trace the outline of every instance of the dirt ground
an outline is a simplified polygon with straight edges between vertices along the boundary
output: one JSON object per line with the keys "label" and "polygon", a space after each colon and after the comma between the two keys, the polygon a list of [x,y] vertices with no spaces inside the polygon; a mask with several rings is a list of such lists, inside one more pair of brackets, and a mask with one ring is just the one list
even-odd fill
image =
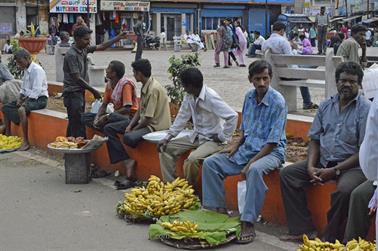
{"label": "dirt ground", "polygon": [[[48,100],[48,103],[46,108],[52,110],[61,112],[66,113],[66,109],[63,103],[63,97],[55,96],[50,96]],[[91,107],[91,103],[87,102],[86,105],[86,111],[90,111]]]}

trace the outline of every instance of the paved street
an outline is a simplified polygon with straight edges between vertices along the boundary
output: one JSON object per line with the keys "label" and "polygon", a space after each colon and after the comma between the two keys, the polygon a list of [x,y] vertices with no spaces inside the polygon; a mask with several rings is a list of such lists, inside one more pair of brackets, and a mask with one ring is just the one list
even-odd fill
{"label": "paved street", "polygon": [[[213,61],[214,50],[200,53],[201,70],[204,75],[205,83],[216,90],[234,109],[241,111],[244,95],[251,86],[247,80],[248,72],[247,68],[243,68],[234,66],[228,69],[218,68],[213,68],[214,60]],[[153,75],[164,85],[171,84],[167,70],[169,65],[168,58],[172,55],[178,56],[191,52],[185,51],[179,53],[175,53],[171,50],[165,51],[157,51],[143,51],[143,57],[148,59],[152,62]],[[132,73],[131,64],[134,59],[135,55],[128,50],[123,50],[119,51],[108,51],[96,52],[92,55],[90,55],[96,65],[106,65],[112,60],[120,60],[127,66],[126,73],[127,74],[132,77]],[[47,73],[48,79],[54,81],[55,81],[55,64],[54,55],[40,54],[38,57]],[[311,89],[314,102],[318,103],[323,99],[324,91],[319,89]],[[298,108],[302,108],[302,100],[298,89]],[[246,63],[247,65],[256,59],[246,58]],[[3,62],[7,62],[6,59],[9,55],[3,55]]]}
{"label": "paved street", "polygon": [[[123,198],[123,192],[115,190],[110,186],[111,181],[106,179],[97,180],[85,185],[64,185],[64,175],[61,160],[52,160],[39,151],[31,150],[32,151],[6,154],[0,154],[0,250],[9,251],[42,251],[46,250],[57,251],[81,251],[86,250],[90,251],[159,250],[177,250],[166,246],[157,241],[149,241],[147,235],[148,225],[129,225],[115,216],[115,203]],[[289,250],[295,250],[297,245],[280,242],[277,238],[272,235],[259,232],[255,242],[249,245],[227,245],[217,250],[254,250],[258,251]]]}

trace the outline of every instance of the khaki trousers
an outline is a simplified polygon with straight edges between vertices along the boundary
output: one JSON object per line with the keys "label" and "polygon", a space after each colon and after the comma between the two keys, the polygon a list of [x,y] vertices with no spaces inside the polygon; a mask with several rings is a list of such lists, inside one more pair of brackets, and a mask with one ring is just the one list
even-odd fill
{"label": "khaki trousers", "polygon": [[195,185],[198,177],[199,167],[199,161],[204,158],[205,158],[214,153],[219,151],[223,148],[223,144],[212,142],[214,141],[208,141],[200,145],[197,139],[194,143],[190,143],[189,137],[184,137],[182,138],[174,139],[167,144],[165,151],[159,154],[160,160],[160,165],[162,174],[164,181],[168,182],[173,181],[176,177],[175,170],[176,172],[176,162],[178,157],[189,150],[196,149],[191,152],[187,159],[184,162],[184,175],[185,177],[191,185]]}

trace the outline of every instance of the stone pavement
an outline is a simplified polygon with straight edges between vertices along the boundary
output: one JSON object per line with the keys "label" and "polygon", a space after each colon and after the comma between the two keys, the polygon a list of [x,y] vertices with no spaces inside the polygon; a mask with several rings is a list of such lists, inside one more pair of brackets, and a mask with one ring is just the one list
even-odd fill
{"label": "stone pavement", "polygon": [[[64,185],[64,173],[61,159],[57,158],[53,159],[47,157],[43,152],[33,149],[27,152],[18,152],[0,155],[0,250],[11,251],[42,251],[46,250],[59,251],[98,251],[151,250],[178,250],[164,245],[157,241],[149,241],[147,235],[148,225],[134,224],[130,225],[115,216],[115,205],[123,196],[123,192],[115,190],[109,185],[112,181],[105,179],[99,179],[85,185]],[[248,245],[229,244],[217,250],[248,250],[265,251],[296,250],[296,244],[280,242],[276,236],[258,231],[256,242]],[[278,233],[274,228],[264,232]]]}
{"label": "stone pavement", "polygon": [[[200,53],[200,69],[204,76],[205,83],[209,86],[217,91],[222,98],[232,107],[237,111],[241,111],[245,94],[252,86],[248,80],[248,67],[243,68],[234,66],[228,69],[218,68],[213,68],[214,60],[214,50]],[[170,50],[166,51],[146,50],[143,53],[143,58],[147,58],[151,61],[153,74],[160,83],[164,85],[173,83],[169,78],[167,71],[169,63],[168,58],[172,55],[180,56],[191,51],[183,51],[179,53],[175,53]],[[121,50],[119,51],[109,50],[96,52],[92,55],[90,55],[96,65],[105,66],[112,60],[121,60],[126,66],[126,73],[132,78],[132,71],[131,64],[134,60],[135,55],[128,50]],[[54,55],[40,54],[38,57],[47,74],[48,80],[55,81],[55,64]],[[318,89],[310,89],[313,96],[313,102],[318,103],[323,99],[323,91]],[[302,100],[298,88],[298,108],[302,108]],[[2,62],[7,62],[8,55],[2,55]],[[257,59],[246,58],[247,65]],[[138,87],[142,86],[138,83]]]}

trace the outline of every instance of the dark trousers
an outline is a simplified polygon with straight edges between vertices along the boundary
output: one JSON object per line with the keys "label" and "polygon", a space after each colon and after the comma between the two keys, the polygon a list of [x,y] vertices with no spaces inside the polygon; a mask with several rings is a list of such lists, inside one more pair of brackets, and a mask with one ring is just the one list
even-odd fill
{"label": "dark trousers", "polygon": [[238,63],[236,58],[233,52],[231,51],[229,51],[229,55],[228,62],[229,65],[232,65],[231,61],[231,57],[233,59],[235,63]]}
{"label": "dark trousers", "polygon": [[85,125],[82,122],[81,117],[85,110],[85,101],[84,92],[72,92],[68,93],[64,93],[63,95],[64,99],[64,106],[65,106],[67,110],[68,120],[68,125],[66,135],[68,138],[69,136],[76,137],[86,137]]}
{"label": "dark trousers", "polygon": [[315,38],[311,38],[310,40],[311,42],[311,46],[314,47],[316,46],[316,36]]}
{"label": "dark trousers", "polygon": [[107,144],[109,157],[112,164],[120,162],[120,161],[128,159],[129,157],[125,149],[118,136],[118,134],[124,134],[124,143],[129,146],[136,147],[138,143],[142,140],[142,136],[152,131],[148,128],[143,128],[127,133],[125,131],[130,122],[130,119],[126,119],[120,121],[107,124],[104,128],[104,133],[108,138]]}
{"label": "dark trousers", "polygon": [[[25,108],[26,114],[28,114],[32,111],[46,108],[48,100],[47,96],[42,96],[37,99],[33,99],[29,98],[26,99],[23,105]],[[15,100],[14,102],[8,103],[3,105],[2,110],[3,113],[6,118],[16,124],[20,124],[20,118],[18,113],[19,107],[17,107],[17,103]]]}
{"label": "dark trousers", "polygon": [[[315,230],[314,225],[313,225],[310,212],[307,207],[305,188],[312,185],[307,170],[307,161],[302,161],[286,167],[281,170],[280,175],[280,180],[282,196],[284,203],[288,224],[289,234],[298,235],[311,232]],[[343,172],[337,180],[337,190],[331,194],[331,209],[328,211],[327,216],[328,224],[324,233],[323,236],[327,241],[333,242],[337,239],[342,240],[344,236],[344,232],[348,213],[350,193],[366,179],[360,168],[354,168]],[[326,199],[328,198],[319,198],[319,200]]]}
{"label": "dark trousers", "polygon": [[256,50],[261,50],[261,45],[257,45],[253,44],[252,45],[249,49],[248,52],[248,56],[256,56]]}
{"label": "dark trousers", "polygon": [[137,48],[135,56],[135,61],[136,61],[142,58],[143,46],[143,37],[141,36],[137,36]]}
{"label": "dark trousers", "polygon": [[317,32],[318,34],[318,53],[321,54],[326,53],[326,42],[327,26],[318,26]]}
{"label": "dark trousers", "polygon": [[301,86],[300,89],[301,94],[303,101],[303,108],[305,109],[309,108],[312,104],[310,92],[308,87],[305,87]]}
{"label": "dark trousers", "polygon": [[[103,128],[95,128],[93,124],[96,116],[98,114],[94,113],[89,112],[82,114],[82,123],[83,123],[88,127],[93,128],[97,130],[103,131]],[[106,123],[106,125],[112,123],[127,120],[129,121],[130,119],[131,118],[127,115],[123,115],[116,112],[114,112],[109,114],[108,119]]]}
{"label": "dark trousers", "polygon": [[370,200],[373,195],[375,190],[375,186],[373,185],[373,181],[366,181],[361,184],[356,188],[355,188],[351,194],[349,206],[348,218],[345,233],[344,243],[354,239],[358,240],[359,237],[365,239],[368,233],[372,216],[368,216],[368,205]]}

